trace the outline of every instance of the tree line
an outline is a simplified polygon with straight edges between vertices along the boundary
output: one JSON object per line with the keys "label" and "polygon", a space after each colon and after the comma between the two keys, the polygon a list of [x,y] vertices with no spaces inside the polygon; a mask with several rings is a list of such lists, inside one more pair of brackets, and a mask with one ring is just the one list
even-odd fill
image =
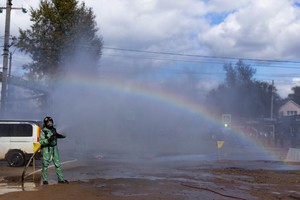
{"label": "tree line", "polygon": [[226,77],[224,83],[220,84],[217,88],[210,91],[207,96],[207,103],[213,108],[217,109],[218,112],[223,113],[229,113],[241,119],[266,118],[274,117],[274,118],[278,117],[277,115],[279,107],[287,100],[291,100],[300,105],[300,87],[296,86],[292,88],[293,93],[289,94],[287,98],[281,98],[279,95],[275,86],[267,82],[255,80],[254,76],[256,72],[256,70],[241,60],[233,65],[232,63],[228,64],[224,64],[223,68],[226,73]]}

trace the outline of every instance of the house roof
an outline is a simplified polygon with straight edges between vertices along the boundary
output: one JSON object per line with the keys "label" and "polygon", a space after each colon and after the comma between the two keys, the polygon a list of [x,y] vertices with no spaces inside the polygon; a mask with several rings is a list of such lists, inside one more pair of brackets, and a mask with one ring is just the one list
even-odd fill
{"label": "house roof", "polygon": [[283,107],[290,103],[294,105],[295,106],[300,109],[300,105],[293,101],[293,100],[289,100],[287,101],[280,106],[279,110]]}

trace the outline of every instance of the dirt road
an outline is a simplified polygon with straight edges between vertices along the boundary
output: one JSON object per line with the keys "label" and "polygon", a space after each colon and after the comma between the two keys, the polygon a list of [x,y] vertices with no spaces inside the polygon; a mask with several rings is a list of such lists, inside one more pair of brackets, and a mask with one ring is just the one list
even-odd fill
{"label": "dirt road", "polygon": [[[40,172],[36,173],[33,181],[32,177],[27,178],[23,192],[20,183],[20,178],[23,168],[11,168],[2,163],[0,167],[0,200],[26,200],[39,199],[48,200],[70,199],[74,200],[91,199],[105,199],[109,200],[114,199],[143,199],[147,200],[158,199],[200,199],[205,200],[218,199],[245,199],[249,200],[254,199],[300,199],[300,163],[286,163],[278,161],[248,160],[239,161],[227,160],[214,160],[208,161],[202,158],[198,155],[177,155],[175,156],[132,158],[128,158],[112,156],[102,157],[100,156],[82,160],[82,159],[63,165],[63,170],[65,175],[71,183],[67,185],[63,184],[57,184],[55,173],[53,169],[49,169],[49,179],[50,185],[46,186],[40,185]],[[40,163],[37,163],[37,169],[40,169]]]}

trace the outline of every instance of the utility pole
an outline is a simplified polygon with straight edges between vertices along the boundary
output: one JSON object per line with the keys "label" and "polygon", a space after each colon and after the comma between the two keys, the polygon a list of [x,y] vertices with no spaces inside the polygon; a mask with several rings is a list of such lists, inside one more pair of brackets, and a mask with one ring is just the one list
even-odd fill
{"label": "utility pole", "polygon": [[273,95],[274,81],[275,80],[272,80],[271,93],[271,105],[270,114],[270,118],[273,119],[273,97],[274,99]]}
{"label": "utility pole", "polygon": [[3,59],[2,80],[1,99],[1,116],[4,117],[5,115],[6,108],[7,102],[7,93],[8,67],[9,49],[10,45],[9,44],[10,30],[10,26],[11,10],[14,9],[20,9],[25,13],[27,12],[26,9],[22,8],[12,8],[12,0],[7,0],[6,7],[0,7],[0,9],[1,13],[3,8],[4,9],[6,10],[5,30],[4,40]]}
{"label": "utility pole", "polygon": [[6,8],[6,12],[5,31],[4,40],[3,59],[2,80],[1,99],[1,115],[3,116],[5,115],[7,96],[7,85],[8,63],[9,49],[9,45],[10,27],[10,21],[12,4],[12,0],[7,0]]}

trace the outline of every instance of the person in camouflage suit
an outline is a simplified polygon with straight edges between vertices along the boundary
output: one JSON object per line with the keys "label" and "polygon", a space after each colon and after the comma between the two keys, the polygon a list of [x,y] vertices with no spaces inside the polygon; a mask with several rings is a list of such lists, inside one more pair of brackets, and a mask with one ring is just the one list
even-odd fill
{"label": "person in camouflage suit", "polygon": [[58,133],[57,132],[53,125],[53,119],[50,117],[45,117],[44,119],[44,123],[43,128],[40,135],[40,139],[39,141],[41,145],[42,151],[42,157],[43,161],[42,168],[42,180],[44,185],[48,185],[48,179],[47,172],[50,162],[53,161],[58,179],[58,183],[68,183],[68,181],[64,179],[63,173],[62,173],[57,144],[57,139],[60,138],[65,138],[65,136]]}

